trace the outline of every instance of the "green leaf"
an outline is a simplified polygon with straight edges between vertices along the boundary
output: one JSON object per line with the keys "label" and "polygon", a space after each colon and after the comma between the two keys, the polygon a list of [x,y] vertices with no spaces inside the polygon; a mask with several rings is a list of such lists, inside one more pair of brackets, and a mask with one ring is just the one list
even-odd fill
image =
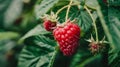
{"label": "green leaf", "polygon": [[22,37],[19,41],[20,43],[24,41],[25,39],[36,35],[43,34],[41,35],[46,34],[51,32],[48,32],[44,29],[42,25],[38,25],[33,29],[31,30]]}
{"label": "green leaf", "polygon": [[51,67],[50,62],[52,63],[53,62],[55,58],[52,57],[55,57],[56,53],[55,49],[56,43],[56,42],[45,36],[41,35],[40,36],[36,36],[26,39],[29,41],[25,43],[28,44],[24,47],[20,55],[19,60],[18,67]]}
{"label": "green leaf", "polygon": [[42,2],[41,3],[36,5],[35,8],[35,12],[37,20],[38,19],[41,17],[43,16],[41,15],[43,15],[49,11],[51,7],[52,8],[59,0],[42,0]]}
{"label": "green leaf", "polygon": [[92,14],[92,15],[95,21],[98,17],[97,12],[95,10]]}
{"label": "green leaf", "polygon": [[[70,9],[68,19],[73,20],[77,18],[79,14],[78,8],[76,6],[72,6]],[[60,23],[66,22],[65,21],[65,19],[67,8],[63,10],[59,13],[58,17],[59,15],[59,19]],[[64,6],[60,6],[59,8],[57,7],[53,8],[56,10],[57,9],[60,10],[58,9],[63,7]]]}
{"label": "green leaf", "polygon": [[[115,67],[118,66],[119,66],[118,63],[120,61],[118,61],[119,60],[117,57],[119,57],[119,53],[120,49],[119,50],[120,46],[119,43],[120,45],[120,40],[119,42],[120,38],[120,34],[119,36],[120,32],[120,28],[119,24],[120,26],[119,16],[117,16],[117,15],[119,11],[118,9],[114,9],[113,11],[113,7],[110,7],[109,6],[108,13],[108,19],[107,23],[105,22],[104,17],[100,8],[100,5],[99,8],[97,10],[98,15],[101,21],[101,23],[103,27],[105,33],[107,37],[110,44],[109,56],[108,61],[109,59],[109,64],[112,65],[113,65],[113,67],[114,67],[113,63],[115,64]],[[115,61],[116,57],[118,60],[117,61],[116,60]],[[112,10],[110,9],[112,8]],[[114,63],[115,62],[117,63]]]}
{"label": "green leaf", "polygon": [[91,53],[86,49],[85,48],[81,49],[81,47],[78,51],[73,57],[70,64],[70,67],[75,67],[81,63],[85,60],[89,58],[90,56],[91,58]]}
{"label": "green leaf", "polygon": [[4,40],[17,38],[21,36],[16,32],[0,32],[0,40]]}
{"label": "green leaf", "polygon": [[112,41],[111,48],[115,49],[114,50],[110,50],[109,53],[109,64],[113,66],[117,66],[116,65],[118,66],[118,63],[120,59],[119,56],[120,58],[119,52],[120,54],[120,48],[119,50],[120,46],[119,43],[120,45],[120,40],[119,42],[120,38],[120,34],[119,36],[120,32],[120,18],[119,14],[120,10],[118,10],[114,8],[109,8],[108,11],[109,14],[108,15],[109,18],[108,19],[109,23],[108,24],[109,29],[112,39],[113,43]]}
{"label": "green leaf", "polygon": [[[1,54],[3,52],[7,52],[13,49],[16,45],[15,41],[11,40],[7,40],[9,39],[5,40],[0,40],[0,48]],[[3,53],[3,55],[4,55],[4,54]]]}
{"label": "green leaf", "polygon": [[[108,21],[109,19],[109,23],[107,24],[112,38],[113,42],[112,46],[113,45],[114,45],[113,49],[114,47],[119,49],[120,47],[119,42],[120,44],[119,38],[120,40],[120,34],[119,36],[120,32],[120,19],[119,21],[120,16],[119,18],[117,11],[116,13],[116,9],[112,10],[109,10],[108,13],[109,13],[108,17],[109,15]],[[114,14],[113,12],[114,10]],[[111,13],[113,14],[110,14]],[[112,31],[111,32],[111,30],[112,30]]]}
{"label": "green leaf", "polygon": [[[81,63],[77,66],[75,67],[103,67],[101,63],[101,62],[100,58],[101,60],[101,55],[98,55],[88,58]],[[93,61],[93,65],[92,63]],[[97,63],[98,62],[100,63]]]}
{"label": "green leaf", "polygon": [[2,24],[6,27],[10,27],[13,23],[18,17],[21,13],[23,4],[21,0],[1,0],[0,5],[1,6],[0,9],[1,9],[0,14],[0,19],[1,17],[0,21],[4,23]]}
{"label": "green leaf", "polygon": [[81,27],[82,31],[86,32],[87,31],[91,28],[92,24],[92,20],[90,16],[87,12],[82,10],[79,15],[78,20],[78,25]]}
{"label": "green leaf", "polygon": [[[91,28],[92,24],[92,20],[90,16],[87,12],[82,9],[79,10],[76,6],[72,6],[70,9],[69,16],[68,18],[71,20],[77,19],[76,20],[78,21],[76,23],[79,25],[82,30],[82,31],[86,32],[87,31]],[[60,17],[59,21],[62,23],[65,22],[66,9],[64,9],[64,10],[60,12],[59,17]],[[93,13],[95,20],[96,18],[95,14],[97,13]]]}
{"label": "green leaf", "polygon": [[114,67],[120,66],[119,62],[120,58],[120,51],[115,51],[117,52],[113,52],[109,53],[108,62],[109,60],[109,66]]}
{"label": "green leaf", "polygon": [[91,8],[94,9],[96,9],[99,5],[97,1],[98,0],[85,0],[85,5],[86,5]]}
{"label": "green leaf", "polygon": [[120,6],[120,0],[108,0],[110,6]]}
{"label": "green leaf", "polygon": [[[108,11],[108,15],[110,19],[111,17],[114,18],[118,18],[118,22],[120,19],[120,9],[111,7],[109,7]],[[111,22],[111,21],[110,20],[110,22]]]}

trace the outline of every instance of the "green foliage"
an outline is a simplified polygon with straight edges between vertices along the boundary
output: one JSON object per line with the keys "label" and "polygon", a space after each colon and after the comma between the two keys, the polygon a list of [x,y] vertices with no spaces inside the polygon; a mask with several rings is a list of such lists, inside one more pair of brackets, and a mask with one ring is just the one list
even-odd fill
{"label": "green foliage", "polygon": [[[95,56],[92,57],[86,59],[88,60],[83,61],[80,65],[76,66],[77,67],[87,67],[85,66],[92,67],[90,66],[102,67],[101,63],[100,65],[101,56],[99,55]],[[92,65],[93,62],[95,64],[96,63],[96,65]],[[98,65],[96,62],[99,62]],[[95,60],[98,59],[100,61]],[[90,63],[92,64],[89,64]]]}
{"label": "green foliage", "polygon": [[92,20],[88,13],[85,11],[81,10],[80,14],[79,15],[78,22],[77,22],[81,29],[81,30],[86,32],[87,31],[91,28],[92,24]]}
{"label": "green foliage", "polygon": [[21,14],[22,8],[23,5],[21,0],[1,0],[0,5],[0,7],[1,5],[0,10],[1,8],[0,15],[1,20],[0,18],[1,25],[2,27],[2,25],[6,27],[8,27],[12,26],[13,22],[17,19],[20,14]]}
{"label": "green foliage", "polygon": [[24,47],[20,55],[18,67],[24,67],[22,66],[27,67],[48,67],[48,65],[50,65],[51,60],[52,60],[55,58],[51,59],[53,55],[54,56],[55,47],[56,45],[55,41],[51,40],[50,38],[43,35],[38,35],[40,36],[35,36],[28,38],[28,40],[26,42],[27,45],[25,46]]}
{"label": "green foliage", "polygon": [[90,52],[86,49],[85,48],[83,49],[80,48],[77,53],[73,56],[70,66],[71,67],[75,67],[82,63],[82,62],[86,61],[86,57],[88,60],[89,56],[90,58],[91,56]]}
{"label": "green foliage", "polygon": [[86,0],[86,2],[85,2],[87,6],[93,9],[96,9],[99,5],[97,1],[98,0]]}
{"label": "green foliage", "polygon": [[20,35],[16,32],[0,32],[0,40],[1,40],[14,39],[20,37]]}
{"label": "green foliage", "polygon": [[[120,34],[119,36],[120,30],[120,17],[119,15],[118,17],[119,13],[120,10],[116,9],[112,7],[108,9],[109,16],[108,14],[108,16],[109,20],[108,18],[109,23],[107,24],[109,28],[109,29],[112,39],[113,43],[112,41],[111,48],[113,49],[110,49],[109,54],[109,64],[114,67],[120,66],[119,65],[118,63],[120,59],[119,57],[120,57],[119,55],[120,49],[119,50],[120,46],[119,44],[120,42],[119,43],[120,38]],[[114,12],[114,13],[113,14],[113,12]],[[111,32],[111,30],[112,30],[112,31]],[[113,35],[115,36],[112,36]]]}
{"label": "green foliage", "polygon": [[51,8],[60,0],[43,0],[41,3],[36,5],[35,8],[36,18],[39,19],[40,18],[46,13],[51,9],[49,8]]}
{"label": "green foliage", "polygon": [[[119,39],[120,39],[120,36],[119,33],[120,33],[120,26],[119,25],[120,25],[120,22],[119,19],[120,17],[117,16],[118,15],[117,10],[115,9],[114,10],[111,10],[110,8],[108,13],[112,13],[112,11],[114,11],[116,13],[111,15],[109,14],[108,18],[109,17],[109,24],[108,23],[109,30],[112,38],[113,42],[112,44],[114,44],[114,47],[113,47],[114,49],[119,49],[120,45],[119,45]],[[111,31],[112,29],[113,31]],[[112,36],[113,34],[114,36]],[[116,14],[117,13],[117,14]]]}
{"label": "green foliage", "polygon": [[21,42],[30,37],[35,36],[40,34],[41,35],[46,34],[51,32],[46,31],[43,27],[42,25],[37,25],[35,28],[30,31],[19,40],[19,42]]}
{"label": "green foliage", "polygon": [[[109,58],[110,66],[113,63],[115,63],[115,59],[118,58],[119,55],[116,54],[120,51],[116,49],[116,48],[120,48],[118,44],[116,44],[120,42],[118,41],[119,37],[119,20],[120,19],[116,18],[120,16],[117,14],[112,14],[112,12],[116,12],[114,11],[120,12],[116,10],[112,11],[114,9],[110,9],[108,10],[109,12],[107,13],[111,12],[108,17],[115,16],[111,18],[113,19],[114,23],[110,23],[112,22],[111,20],[103,25],[102,23],[102,25],[105,32],[106,33],[106,28],[106,26],[109,32],[107,32],[108,33],[111,35],[105,34],[107,35],[109,41],[113,41],[111,42],[110,43],[110,48],[113,49],[109,51],[109,56],[110,60]],[[100,55],[92,56],[90,52],[89,54],[89,51],[85,51],[88,49],[85,48],[81,49],[80,47],[78,51],[72,58],[70,62],[69,60],[70,64],[70,67],[79,67],[83,66],[82,67],[86,66],[90,67],[91,66],[95,66],[95,65],[91,63],[95,63],[99,65],[99,67],[102,67],[103,63],[101,63],[103,56],[101,56],[102,54]],[[91,17],[87,11],[85,10],[84,9],[83,4],[80,9],[77,9],[77,7],[71,7],[69,15],[69,18],[73,20],[75,17],[77,20],[77,24],[81,27],[82,31],[86,32],[89,31],[92,26],[93,19],[92,21]],[[48,49],[47,45],[51,46],[51,44],[46,42],[50,41],[40,37],[43,36],[46,34],[50,34],[50,33],[45,31],[40,25],[38,25],[21,39],[25,40],[25,44],[27,44],[26,41],[28,41],[33,40],[31,41],[32,43],[35,39],[34,45],[38,44],[36,42],[36,41],[40,42],[47,43],[46,47],[43,47],[46,48],[47,48],[47,49],[43,50],[45,51],[49,49],[50,47]],[[59,4],[55,5],[58,7],[54,7],[54,4],[55,4],[59,1],[57,0],[58,1],[53,1],[51,0],[47,2],[44,0],[45,1],[41,1],[40,5],[36,7],[35,6],[35,11],[37,19],[41,17],[43,14],[47,13],[50,9],[51,8],[53,7],[53,9],[51,10],[58,11],[55,9],[58,9],[63,6],[64,6],[63,4]],[[101,17],[102,14],[103,16],[101,9],[100,11],[100,6],[96,0],[92,1],[94,0],[86,0],[85,5],[87,5],[91,10],[92,8],[93,12],[92,14],[94,19],[97,23],[104,22],[105,22],[104,17]],[[38,57],[29,59],[34,61],[32,62],[27,62],[29,63],[28,66],[30,65],[31,66],[33,65],[34,66],[38,65],[39,59],[42,62],[40,58],[39,57],[43,56],[47,58],[48,59],[49,59],[49,61],[44,61],[44,62],[46,66],[54,64],[53,62],[55,58],[56,54],[55,56],[56,52],[53,56],[53,54],[49,57],[46,57],[46,54],[42,55],[40,54],[36,56]],[[65,18],[64,20],[66,13],[66,9],[64,9],[58,16],[60,17],[59,21],[62,22],[64,22]],[[25,62],[21,63],[23,62],[20,62],[19,65],[26,65],[22,63],[29,61],[30,60],[28,60],[22,60]],[[25,46],[26,48],[24,48],[22,52],[24,52],[24,49],[27,49],[28,46],[29,48],[29,44]],[[33,37],[37,37],[36,36],[40,38],[42,40],[38,40]],[[34,53],[39,51],[33,51],[33,52],[29,50],[26,50],[31,52]],[[114,47],[116,51],[117,50],[117,53],[114,53]],[[20,59],[22,54],[28,54],[26,53],[21,53],[20,57]],[[112,28],[113,30],[114,28],[114,31],[112,32],[110,32]],[[44,49],[40,47],[39,46],[40,51],[42,49]],[[97,20],[98,16],[100,20],[100,21]],[[54,51],[53,49],[52,52],[48,52],[51,53],[55,52]],[[39,64],[44,67],[44,64]],[[35,46],[34,46],[31,46],[36,48],[33,49],[37,49]],[[28,57],[28,55],[24,58],[24,59]],[[29,56],[35,55],[36,54],[33,54]],[[117,36],[112,36],[112,35],[116,35]],[[92,33],[91,31],[90,35]],[[118,39],[115,38],[118,37]],[[55,42],[50,42],[53,43]],[[60,0],[59,2],[61,2]],[[66,4],[65,2],[64,4]],[[109,28],[110,26],[111,28]],[[33,45],[33,43],[31,44]],[[82,44],[84,44],[83,42]],[[113,56],[114,54],[114,58]],[[50,62],[50,58],[51,60]],[[76,11],[77,10],[79,11]],[[111,37],[113,38],[110,38]],[[48,63],[49,62],[51,63]]]}
{"label": "green foliage", "polygon": [[110,6],[120,6],[120,0],[108,0]]}
{"label": "green foliage", "polygon": [[11,50],[11,48],[12,50],[14,46],[15,48],[16,44],[13,40],[8,39],[6,40],[0,40],[0,51],[1,51],[0,55],[5,55],[1,53],[3,53]]}
{"label": "green foliage", "polygon": [[[43,21],[39,19],[46,13],[48,14],[52,11],[55,13],[60,9],[65,6],[69,4],[70,0],[36,0],[34,1],[30,0],[30,2],[22,2],[23,0],[2,0],[0,2],[0,51],[4,52],[7,51],[12,50],[10,49],[14,48],[18,41],[19,45],[24,44],[23,48],[19,56],[18,65],[18,67],[108,67],[106,66],[115,67],[120,67],[120,39],[120,7],[119,9],[120,4],[120,0],[107,0],[107,4],[106,2],[105,4],[103,0],[73,0],[73,4],[78,4],[76,5],[72,5],[69,12],[68,17],[71,21],[72,20],[76,19],[76,24],[78,24],[82,31],[82,32],[86,33],[80,38],[80,47],[79,45],[77,52],[72,56],[68,57],[63,56],[63,54],[59,51],[59,47],[56,42],[53,36],[53,33],[51,32],[46,31],[43,27]],[[96,34],[94,27],[93,22],[94,20],[97,26],[97,27],[99,39],[100,41],[105,35],[105,39],[108,43],[103,53],[100,53],[96,55],[94,55],[88,50],[89,46],[88,47],[89,43],[85,40],[90,38],[92,34],[95,39],[95,32]],[[57,20],[61,23],[64,23],[66,15],[67,7],[61,11],[58,15],[59,19]],[[20,25],[14,25],[15,20],[19,18],[22,18],[20,22]],[[86,11],[88,10],[84,8],[87,7],[89,11]],[[25,1],[27,1],[28,0],[24,0]],[[24,3],[24,8],[23,6]],[[15,21],[18,22],[20,21]]]}

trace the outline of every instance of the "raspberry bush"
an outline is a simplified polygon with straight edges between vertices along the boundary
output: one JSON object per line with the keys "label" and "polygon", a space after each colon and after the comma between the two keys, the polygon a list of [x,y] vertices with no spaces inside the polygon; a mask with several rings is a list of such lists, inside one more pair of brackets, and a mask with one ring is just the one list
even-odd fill
{"label": "raspberry bush", "polygon": [[120,50],[120,34],[120,1],[118,0],[13,0],[5,1],[5,0],[0,2],[1,9],[0,12],[0,22],[1,20],[0,29],[0,45],[1,55],[0,59],[2,59],[0,62],[0,67],[5,67],[3,63],[5,63],[5,60],[2,64],[1,62],[3,59],[6,60],[7,67],[120,67],[120,54],[119,56]]}
{"label": "raspberry bush", "polygon": [[[32,66],[37,66],[37,65],[41,67],[41,66],[50,67],[87,67],[85,66],[92,67],[90,66],[99,67],[103,67],[114,66],[113,63],[115,63],[115,60],[118,56],[115,58],[113,56],[120,52],[116,49],[119,48],[117,41],[118,40],[114,40],[114,38],[113,34],[115,33],[116,37],[117,35],[119,40],[120,39],[116,32],[119,30],[119,24],[116,19],[112,17],[113,16],[117,18],[116,14],[111,14],[113,8],[115,10],[113,11],[118,11],[117,9],[112,6],[115,6],[111,4],[111,1],[103,0],[104,1],[100,0],[67,0],[63,1],[55,0],[50,0],[48,1],[44,0],[36,3],[39,3],[35,5],[35,12],[37,20],[44,21],[44,20],[40,18],[43,17],[44,14],[46,14],[50,15],[52,11],[56,16],[56,22],[55,26],[51,29],[54,30],[47,33],[40,33],[36,35],[34,35],[34,37],[32,33],[32,37],[34,40],[32,40],[34,45],[35,44],[37,45],[41,48],[38,48],[40,51],[36,51],[33,49],[29,49],[34,51],[36,52],[34,53],[38,53],[37,57],[39,57],[39,62],[37,59],[35,64]],[[44,22],[40,24],[43,24],[45,29],[50,28],[51,30],[50,26],[53,24],[48,24],[47,21]],[[31,34],[29,37],[25,38],[25,43],[27,43],[26,40],[28,40],[31,36]],[[24,62],[20,62],[19,65],[20,66],[25,63]],[[111,31],[112,28],[117,29],[112,32]],[[31,60],[33,59],[28,59],[30,60],[23,60],[26,62]],[[41,62],[46,59],[47,60],[43,62],[45,63],[41,63]],[[51,41],[54,41],[55,45],[51,44],[54,43]],[[43,53],[43,52],[47,51],[47,53]],[[22,58],[22,54],[20,55],[21,57],[19,58]],[[51,18],[53,17],[54,19],[54,16],[51,16]],[[117,53],[112,53],[115,51]],[[44,59],[40,58],[43,57],[44,57]],[[32,64],[32,61],[31,63],[28,64]],[[95,65],[91,64],[94,63]],[[25,50],[21,51],[24,52],[24,51]],[[42,53],[44,54],[42,55],[41,55]],[[115,21],[110,21],[113,20]],[[33,29],[34,30],[37,28]],[[26,46],[29,47],[31,46]],[[50,55],[48,54],[51,53]],[[43,48],[44,46],[44,50]]]}

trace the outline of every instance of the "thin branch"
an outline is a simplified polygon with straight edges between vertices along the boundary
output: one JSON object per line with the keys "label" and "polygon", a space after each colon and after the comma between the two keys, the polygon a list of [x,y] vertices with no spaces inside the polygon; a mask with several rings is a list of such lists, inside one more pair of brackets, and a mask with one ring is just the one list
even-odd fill
{"label": "thin branch", "polygon": [[70,2],[68,6],[68,8],[66,14],[66,20],[67,22],[69,12],[72,2],[72,0],[70,0]]}
{"label": "thin branch", "polygon": [[85,10],[86,9],[90,16],[93,22],[94,28],[95,28],[96,38],[97,43],[98,41],[98,33],[95,21],[93,17],[93,16],[90,11],[87,7],[88,6],[84,6]]}

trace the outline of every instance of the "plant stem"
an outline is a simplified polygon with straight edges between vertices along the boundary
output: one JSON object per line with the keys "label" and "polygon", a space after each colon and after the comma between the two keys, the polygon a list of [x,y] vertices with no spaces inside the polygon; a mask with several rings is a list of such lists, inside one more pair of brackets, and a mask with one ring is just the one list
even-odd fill
{"label": "plant stem", "polygon": [[68,7],[68,5],[67,5],[63,7],[56,12],[56,16],[57,15],[64,9]]}
{"label": "plant stem", "polygon": [[57,45],[55,48],[55,49],[54,53],[52,57],[49,65],[47,66],[49,67],[53,67],[53,64],[57,53],[59,49]]}
{"label": "plant stem", "polygon": [[[57,15],[63,10],[69,6],[70,5],[65,5],[67,6],[64,6],[56,12],[56,16]],[[74,3],[76,4],[71,4],[71,6],[78,5],[80,4],[78,3]]]}
{"label": "plant stem", "polygon": [[101,57],[99,56],[101,55],[98,55],[91,57],[84,61],[75,67],[85,67],[86,64],[89,63],[97,58]]}
{"label": "plant stem", "polygon": [[98,33],[95,21],[90,11],[87,7],[88,6],[84,6],[84,7],[87,11],[91,17],[91,18],[93,22],[94,27],[96,35],[96,40],[98,43]]}
{"label": "plant stem", "polygon": [[115,47],[112,39],[112,36],[111,36],[108,28],[106,24],[101,10],[100,6],[98,6],[97,9],[97,13],[99,17],[104,30],[106,35],[108,39],[111,44],[111,46],[113,49],[114,51]]}
{"label": "plant stem", "polygon": [[64,21],[67,21],[69,12],[72,2],[72,0],[70,0],[70,2],[68,6],[68,8],[66,14],[66,20]]}

